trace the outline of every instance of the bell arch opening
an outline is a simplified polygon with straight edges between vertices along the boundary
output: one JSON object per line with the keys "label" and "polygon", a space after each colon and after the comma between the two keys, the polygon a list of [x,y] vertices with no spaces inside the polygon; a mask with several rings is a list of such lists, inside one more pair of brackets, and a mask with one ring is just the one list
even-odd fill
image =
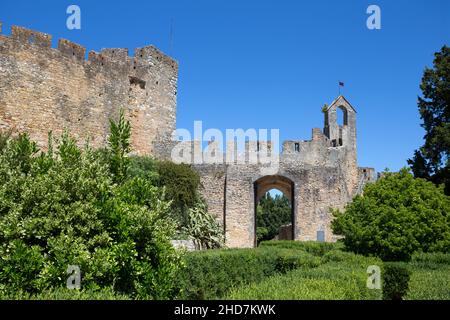
{"label": "bell arch opening", "polygon": [[280,175],[263,176],[254,182],[254,236],[254,243],[255,247],[263,240],[291,240],[295,239],[295,207],[294,182],[288,178]]}
{"label": "bell arch opening", "polygon": [[347,108],[343,106],[339,106],[336,110],[337,114],[337,122],[338,126],[342,127],[348,125],[348,113]]}

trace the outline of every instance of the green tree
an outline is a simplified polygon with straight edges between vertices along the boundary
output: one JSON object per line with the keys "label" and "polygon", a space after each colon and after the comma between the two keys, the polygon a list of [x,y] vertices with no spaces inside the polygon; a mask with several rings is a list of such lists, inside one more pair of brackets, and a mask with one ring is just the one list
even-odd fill
{"label": "green tree", "polygon": [[158,172],[158,161],[148,156],[134,156],[130,158],[130,162],[128,166],[127,176],[130,178],[139,177],[148,181],[155,185],[158,185],[160,180]]}
{"label": "green tree", "polygon": [[185,225],[188,221],[188,208],[194,208],[197,203],[199,197],[198,192],[200,185],[200,175],[187,164],[178,164],[168,161],[160,161],[157,166],[157,170],[159,178],[159,185],[165,187],[167,198],[172,201],[172,212],[173,216],[181,225]]}
{"label": "green tree", "polygon": [[437,187],[432,183],[420,178],[414,178],[405,167],[398,173],[386,173],[376,182],[365,187],[363,195],[356,196],[343,212],[336,210],[332,211],[335,217],[332,223],[332,229],[335,234],[345,236],[342,240],[347,249],[360,254],[377,256],[386,261],[394,261],[409,260],[412,254],[417,251],[430,252],[450,252],[450,198],[444,194],[443,186]]}
{"label": "green tree", "polygon": [[291,223],[291,207],[289,199],[283,195],[276,195],[273,198],[270,193],[266,193],[261,199],[257,207],[256,217],[257,229],[256,231],[257,235],[257,242],[273,239],[279,232],[279,228],[283,225]]}
{"label": "green tree", "polygon": [[421,118],[423,122],[422,126],[425,130],[425,143],[419,150],[415,150],[414,158],[407,160],[415,176],[420,178],[424,178],[438,184],[445,183],[445,193],[450,196],[450,91],[450,47],[444,46],[440,52],[436,52],[432,68],[426,68],[423,75],[420,87],[422,91],[422,97],[418,97],[418,106]]}

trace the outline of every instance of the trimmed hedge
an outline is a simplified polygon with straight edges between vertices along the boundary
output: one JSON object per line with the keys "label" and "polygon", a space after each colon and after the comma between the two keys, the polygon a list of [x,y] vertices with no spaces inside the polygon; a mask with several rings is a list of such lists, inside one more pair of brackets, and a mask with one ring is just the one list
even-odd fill
{"label": "trimmed hedge", "polygon": [[214,250],[195,252],[190,253],[185,256],[185,269],[181,272],[178,280],[179,290],[178,299],[219,299],[224,297],[232,288],[259,282],[271,276],[304,266],[311,268],[320,265],[320,258],[314,256],[304,251],[279,248],[259,248],[257,249],[236,249]]}
{"label": "trimmed hedge", "polygon": [[314,241],[304,241],[306,242],[287,240],[280,240],[278,241],[264,241],[260,243],[259,248],[275,248],[294,249],[301,250],[317,256],[321,256],[328,252],[335,250],[343,249],[343,243],[318,242]]}
{"label": "trimmed hedge", "polygon": [[409,282],[411,273],[406,263],[398,262],[385,262],[383,269],[383,300],[403,300],[403,297],[407,294],[409,287]]}
{"label": "trimmed hedge", "polygon": [[413,255],[412,262],[408,264],[411,274],[409,285],[409,289],[404,299],[409,300],[450,300],[450,254],[436,253],[422,253]]}
{"label": "trimmed hedge", "polygon": [[111,288],[105,288],[97,290],[86,289],[80,290],[72,290],[65,288],[56,288],[48,289],[36,294],[32,294],[21,291],[12,291],[6,294],[0,295],[0,300],[131,300],[132,298],[128,295],[118,293]]}
{"label": "trimmed hedge", "polygon": [[316,268],[300,268],[290,271],[283,275],[279,275],[271,277],[259,283],[255,283],[250,285],[232,289],[226,298],[231,299],[250,300],[257,299],[280,300],[313,300],[317,299],[334,300],[369,300],[381,298],[381,290],[374,290],[368,289],[366,285],[367,279],[367,275],[366,270],[369,265],[382,265],[381,261],[377,259],[364,257],[349,253],[337,251],[329,251],[321,260],[322,264]]}

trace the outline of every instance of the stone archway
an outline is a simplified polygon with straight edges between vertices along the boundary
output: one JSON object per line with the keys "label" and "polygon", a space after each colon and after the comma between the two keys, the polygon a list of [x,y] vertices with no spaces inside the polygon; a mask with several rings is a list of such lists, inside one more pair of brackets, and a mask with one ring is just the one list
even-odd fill
{"label": "stone archway", "polygon": [[261,198],[269,191],[273,189],[276,189],[280,191],[289,199],[291,206],[291,222],[290,239],[295,239],[295,210],[296,206],[295,201],[295,183],[290,179],[284,176],[280,175],[267,175],[269,176],[264,176],[258,179],[254,182],[254,206],[253,204],[255,221],[254,226],[254,246],[256,247],[257,243],[256,236],[256,230],[257,226],[256,219],[256,214],[257,206]]}

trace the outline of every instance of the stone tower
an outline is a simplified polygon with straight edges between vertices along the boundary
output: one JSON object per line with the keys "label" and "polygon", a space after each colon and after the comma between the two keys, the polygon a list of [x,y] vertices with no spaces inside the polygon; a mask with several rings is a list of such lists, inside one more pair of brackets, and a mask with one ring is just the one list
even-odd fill
{"label": "stone tower", "polygon": [[[358,173],[357,164],[356,128],[356,111],[352,105],[347,100],[344,96],[338,96],[324,112],[325,123],[324,126],[324,133],[331,142],[332,147],[341,147],[344,151],[342,165],[345,165],[348,173],[347,178],[347,186],[354,186],[357,182]],[[338,112],[342,112],[342,124],[338,124]],[[351,189],[348,189],[349,193],[353,193]]]}
{"label": "stone tower", "polygon": [[58,137],[66,128],[82,145],[87,138],[92,146],[97,147],[104,145],[109,134],[109,119],[116,119],[120,108],[124,109],[126,116],[131,121],[132,131],[131,142],[134,152],[138,154],[155,154],[155,145],[159,146],[171,139],[171,135],[176,126],[176,103],[178,63],[152,46],[135,49],[133,56],[128,56],[128,49],[122,48],[103,49],[99,53],[90,51],[86,60],[86,48],[64,39],[59,39],[57,48],[51,48],[51,35],[19,27],[13,25],[10,36],[0,35],[0,129],[4,129],[29,133],[32,139],[36,141],[40,147],[45,149],[47,142],[47,135],[50,130]]}

